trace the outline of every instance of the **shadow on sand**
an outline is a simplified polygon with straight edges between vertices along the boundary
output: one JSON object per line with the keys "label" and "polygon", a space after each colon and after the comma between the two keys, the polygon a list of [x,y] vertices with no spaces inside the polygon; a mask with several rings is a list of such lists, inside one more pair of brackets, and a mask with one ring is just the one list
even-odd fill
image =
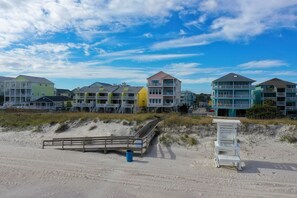
{"label": "shadow on sand", "polygon": [[148,149],[145,155],[146,157],[159,158],[164,159],[168,159],[175,160],[176,159],[176,155],[172,150],[170,146],[163,146],[159,144],[158,143],[158,139],[156,138],[155,137],[152,143]]}
{"label": "shadow on sand", "polygon": [[260,173],[260,170],[258,169],[265,169],[280,170],[293,171],[297,172],[297,164],[295,163],[278,163],[263,161],[245,160],[241,162],[244,164],[243,171],[240,171],[240,173]]}

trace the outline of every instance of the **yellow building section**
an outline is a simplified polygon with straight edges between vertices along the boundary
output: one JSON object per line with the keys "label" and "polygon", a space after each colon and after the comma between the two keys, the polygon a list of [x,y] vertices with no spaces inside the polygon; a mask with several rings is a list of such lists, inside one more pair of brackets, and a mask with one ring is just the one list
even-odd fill
{"label": "yellow building section", "polygon": [[148,92],[146,88],[144,87],[138,92],[137,97],[137,106],[140,107],[146,107],[147,105],[147,96]]}

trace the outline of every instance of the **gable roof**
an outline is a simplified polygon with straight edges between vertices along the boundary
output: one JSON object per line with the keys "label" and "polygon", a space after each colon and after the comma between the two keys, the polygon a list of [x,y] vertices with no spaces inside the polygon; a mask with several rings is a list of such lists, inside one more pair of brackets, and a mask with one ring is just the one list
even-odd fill
{"label": "gable roof", "polygon": [[174,77],[173,76],[166,73],[162,71],[159,72],[147,78],[147,80],[148,80],[158,75],[162,78],[160,79],[175,79],[181,82],[180,80]]}
{"label": "gable roof", "polygon": [[0,82],[4,82],[4,81],[13,79],[15,78],[9,77],[0,76]]}
{"label": "gable roof", "polygon": [[50,84],[54,84],[54,83],[45,78],[41,77],[28,76],[24,75],[20,75],[16,78],[21,77],[27,79],[29,81],[36,83],[41,83]]}
{"label": "gable roof", "polygon": [[128,86],[122,86],[120,87],[113,92],[116,93],[124,93],[122,92],[129,93],[137,93],[144,87]]}
{"label": "gable roof", "polygon": [[73,100],[71,98],[64,96],[44,96],[42,97],[41,97],[33,101],[34,102],[61,102]]}
{"label": "gable roof", "polygon": [[255,80],[248,78],[234,73],[230,73],[213,81],[214,82],[255,82]]}
{"label": "gable roof", "polygon": [[119,86],[103,86],[99,87],[95,86],[95,87],[94,87],[87,86],[83,87],[74,91],[76,93],[86,93],[84,92],[91,93],[107,93],[115,91]]}
{"label": "gable roof", "polygon": [[277,78],[272,78],[274,79],[271,79],[262,83],[261,83],[256,86],[263,86],[272,85],[278,88],[286,88],[287,85],[297,85],[296,83],[294,83],[282,80]]}
{"label": "gable roof", "polygon": [[56,89],[56,95],[59,95],[65,93],[72,95],[73,95],[73,92],[68,89]]}
{"label": "gable roof", "polygon": [[95,82],[88,87],[94,87],[107,86],[113,86],[111,84],[99,82]]}

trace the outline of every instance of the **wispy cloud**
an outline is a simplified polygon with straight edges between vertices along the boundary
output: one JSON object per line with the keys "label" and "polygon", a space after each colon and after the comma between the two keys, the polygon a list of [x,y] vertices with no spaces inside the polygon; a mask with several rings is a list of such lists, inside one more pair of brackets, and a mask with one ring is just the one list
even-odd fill
{"label": "wispy cloud", "polygon": [[140,1],[142,0],[124,1],[115,0],[107,1],[96,1],[92,0],[76,1],[71,0],[55,1],[46,0],[44,1],[27,0],[23,1],[0,1],[0,26],[2,27],[0,31],[0,48],[8,46],[12,43],[33,35],[39,37],[45,34],[72,30],[78,35],[89,38],[95,35],[111,33],[116,32],[120,32],[130,27],[150,22],[160,24],[167,22],[167,18],[171,16],[171,12],[175,11],[179,11],[189,6],[193,6],[195,2],[191,0],[178,0],[174,1],[154,0]]}
{"label": "wispy cloud", "polygon": [[206,14],[211,18],[210,25],[205,29],[207,33],[191,36],[181,39],[180,38],[156,43],[151,47],[154,49],[162,49],[186,47],[206,45],[216,41],[226,40],[229,41],[245,41],[252,37],[259,35],[271,29],[288,28],[296,28],[296,24],[297,18],[296,14],[297,8],[297,0],[269,0],[261,2],[257,0],[205,0],[200,2],[199,9],[202,14],[203,18],[199,18],[195,21],[189,21],[184,24],[188,27],[192,25],[201,28],[200,23],[206,21]]}
{"label": "wispy cloud", "polygon": [[286,61],[278,60],[259,60],[257,61],[252,61],[238,65],[238,67],[245,69],[259,69],[280,67],[284,66],[288,66],[288,63],[284,62]]}
{"label": "wispy cloud", "polygon": [[215,72],[221,71],[221,68],[213,68],[209,67],[205,68],[201,67],[201,64],[197,63],[173,63],[169,65],[166,65],[163,69],[173,75],[177,76],[178,77],[182,77],[191,75],[196,74],[209,74]]}
{"label": "wispy cloud", "polygon": [[208,78],[204,78],[190,79],[181,79],[182,83],[189,84],[200,84],[209,83],[209,86],[211,82],[217,78],[211,77],[206,77]]}

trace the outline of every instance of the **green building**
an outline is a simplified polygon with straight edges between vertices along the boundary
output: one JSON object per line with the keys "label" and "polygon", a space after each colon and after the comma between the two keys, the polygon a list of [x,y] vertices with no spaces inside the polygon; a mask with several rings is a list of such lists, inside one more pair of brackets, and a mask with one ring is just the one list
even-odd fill
{"label": "green building", "polygon": [[4,106],[8,107],[11,106],[29,106],[31,101],[33,101],[43,96],[54,96],[55,92],[54,85],[54,83],[45,78],[39,77],[28,76],[22,75],[20,75],[15,78],[7,80],[4,81]]}
{"label": "green building", "polygon": [[297,99],[296,95],[297,91],[296,86],[297,84],[292,82],[285,81],[277,78],[273,78],[273,79],[266,81],[262,83],[258,84],[253,92],[254,96],[254,103],[257,104],[262,104],[266,101],[268,100],[272,101],[271,104],[272,104],[278,108],[283,114],[284,115],[297,115]]}

